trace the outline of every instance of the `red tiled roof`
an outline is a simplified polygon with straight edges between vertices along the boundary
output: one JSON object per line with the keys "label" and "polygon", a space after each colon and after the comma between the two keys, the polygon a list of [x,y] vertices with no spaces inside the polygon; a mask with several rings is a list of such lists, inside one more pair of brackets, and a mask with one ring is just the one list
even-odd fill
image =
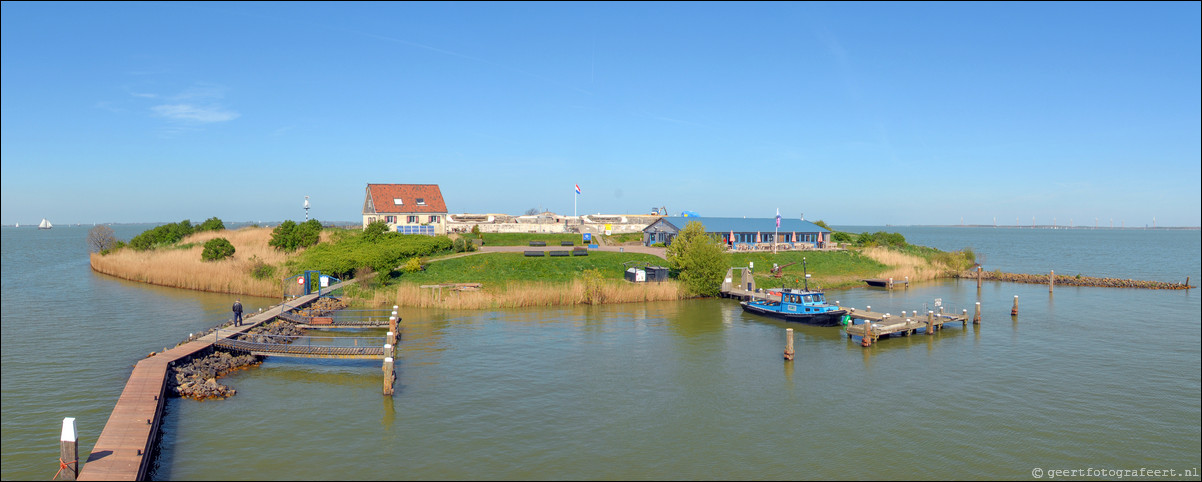
{"label": "red tiled roof", "polygon": [[[368,184],[364,210],[364,214],[421,213],[448,213],[439,186],[435,184]],[[400,199],[403,204],[397,205],[394,199]],[[418,203],[419,198],[423,201],[424,205]]]}

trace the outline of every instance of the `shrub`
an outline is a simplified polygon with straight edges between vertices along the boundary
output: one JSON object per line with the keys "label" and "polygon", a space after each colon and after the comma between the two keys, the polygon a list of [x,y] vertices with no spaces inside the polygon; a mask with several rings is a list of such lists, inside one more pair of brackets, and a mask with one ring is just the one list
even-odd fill
{"label": "shrub", "polygon": [[604,283],[604,276],[600,269],[595,268],[583,270],[580,277],[583,284],[584,290],[584,302],[591,304],[596,304],[603,301]]}
{"label": "shrub", "polygon": [[208,231],[213,231],[224,230],[225,228],[224,224],[221,219],[215,217],[211,217],[205,221],[195,228],[195,232]]}
{"label": "shrub", "polygon": [[478,237],[481,233],[478,225],[473,225],[471,232],[474,235]]}
{"label": "shrub", "polygon": [[230,257],[235,253],[235,247],[225,238],[215,238],[205,242],[202,254],[202,259],[206,261],[215,261]]}
{"label": "shrub", "polygon": [[374,242],[380,239],[384,234],[389,232],[387,224],[382,221],[374,221],[366,226],[363,231],[363,239],[369,242]]}
{"label": "shrub", "polygon": [[411,258],[401,267],[401,271],[408,273],[414,273],[422,270],[422,262],[419,256]]}
{"label": "shrub", "polygon": [[320,222],[314,219],[299,224],[287,219],[273,230],[271,239],[268,244],[280,250],[287,251],[293,251],[297,249],[316,245],[319,241],[322,228]]}
{"label": "shrub", "polygon": [[274,278],[276,270],[275,266],[270,265],[255,256],[251,256],[251,262],[250,275],[254,278],[260,280],[266,280]]}
{"label": "shrub", "polygon": [[133,249],[142,251],[161,246],[173,244],[179,241],[184,237],[193,233],[194,229],[189,220],[186,219],[180,222],[162,225],[143,232],[132,239],[129,244]]}

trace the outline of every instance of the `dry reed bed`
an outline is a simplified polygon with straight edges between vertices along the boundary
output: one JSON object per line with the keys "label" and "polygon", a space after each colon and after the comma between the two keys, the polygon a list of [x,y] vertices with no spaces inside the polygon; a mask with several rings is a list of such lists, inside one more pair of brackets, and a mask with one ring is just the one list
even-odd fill
{"label": "dry reed bed", "polygon": [[882,278],[892,278],[896,281],[903,280],[907,278],[911,281],[933,280],[942,275],[948,269],[940,264],[931,264],[926,260],[920,257],[895,251],[882,247],[870,247],[862,250],[861,254],[890,267],[878,274]]}
{"label": "dry reed bed", "polygon": [[[248,227],[232,231],[227,230],[203,232],[186,237],[181,244],[195,243],[195,246],[185,249],[166,248],[140,252],[129,248],[105,255],[91,254],[90,259],[92,270],[123,279],[164,286],[212,292],[271,297],[281,294],[281,280],[255,280],[250,274],[252,268],[260,261],[269,265],[280,266],[288,257],[267,244],[271,237],[272,229]],[[235,254],[230,258],[218,261],[206,262],[201,259],[204,241],[224,236],[235,248]]]}
{"label": "dry reed bed", "polygon": [[633,302],[679,300],[687,295],[675,281],[656,283],[633,283],[609,281],[601,282],[591,294],[583,280],[574,280],[566,283],[526,282],[511,281],[502,287],[477,291],[452,291],[445,288],[440,294],[437,289],[421,288],[415,284],[407,283],[399,285],[395,292],[395,298],[389,298],[386,293],[378,292],[366,302],[374,306],[397,305],[411,307],[463,309],[479,309]]}

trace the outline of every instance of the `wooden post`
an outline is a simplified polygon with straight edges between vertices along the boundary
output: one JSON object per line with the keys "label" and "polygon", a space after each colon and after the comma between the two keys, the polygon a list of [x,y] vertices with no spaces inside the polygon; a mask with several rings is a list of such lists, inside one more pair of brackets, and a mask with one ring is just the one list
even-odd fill
{"label": "wooden post", "polygon": [[934,335],[934,312],[928,309],[927,318],[927,326],[926,335]]}
{"label": "wooden post", "polygon": [[1188,275],[1185,284],[1185,288],[1187,291],[1190,287],[1190,278]]}
{"label": "wooden post", "polygon": [[907,275],[904,279],[905,283],[905,288],[908,289],[908,277]]}
{"label": "wooden post", "polygon": [[966,327],[968,322],[968,320],[967,309],[963,309],[962,312],[963,319],[962,320],[962,326]]}
{"label": "wooden post", "polygon": [[1054,288],[1054,270],[1051,270],[1049,276],[1048,285],[1049,289],[1049,293],[1052,293]]}
{"label": "wooden post", "polygon": [[59,469],[54,478],[56,480],[66,480],[73,481],[77,479],[79,467],[78,464],[78,458],[77,435],[74,417],[68,417],[63,419],[60,441]]}
{"label": "wooden post", "polygon": [[977,270],[977,288],[979,291],[981,287],[982,273],[982,267],[978,265]]}
{"label": "wooden post", "polygon": [[792,328],[788,328],[786,331],[786,346],[784,354],[784,360],[790,361],[794,359],[794,332]]}
{"label": "wooden post", "polygon": [[981,309],[980,302],[976,302],[975,307],[975,313],[973,319],[973,324],[980,324],[981,320]]}
{"label": "wooden post", "polygon": [[891,276],[888,280],[887,284],[888,290],[893,290],[893,279]]}
{"label": "wooden post", "polygon": [[387,396],[392,396],[394,392],[394,384],[395,376],[393,368],[394,362],[392,357],[385,357],[383,365],[384,376],[383,385],[383,394]]}
{"label": "wooden post", "polygon": [[1011,316],[1017,316],[1018,312],[1018,297],[1016,294],[1014,297],[1013,303],[1013,307],[1011,312]]}

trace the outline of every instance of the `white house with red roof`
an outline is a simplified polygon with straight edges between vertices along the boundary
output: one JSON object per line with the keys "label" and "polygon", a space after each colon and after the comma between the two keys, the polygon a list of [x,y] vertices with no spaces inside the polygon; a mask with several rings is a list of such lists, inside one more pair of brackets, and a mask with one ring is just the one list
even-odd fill
{"label": "white house with red roof", "polygon": [[447,209],[438,184],[367,184],[363,213],[363,227],[378,220],[386,222],[390,230],[406,234],[417,234],[440,235],[446,234]]}

